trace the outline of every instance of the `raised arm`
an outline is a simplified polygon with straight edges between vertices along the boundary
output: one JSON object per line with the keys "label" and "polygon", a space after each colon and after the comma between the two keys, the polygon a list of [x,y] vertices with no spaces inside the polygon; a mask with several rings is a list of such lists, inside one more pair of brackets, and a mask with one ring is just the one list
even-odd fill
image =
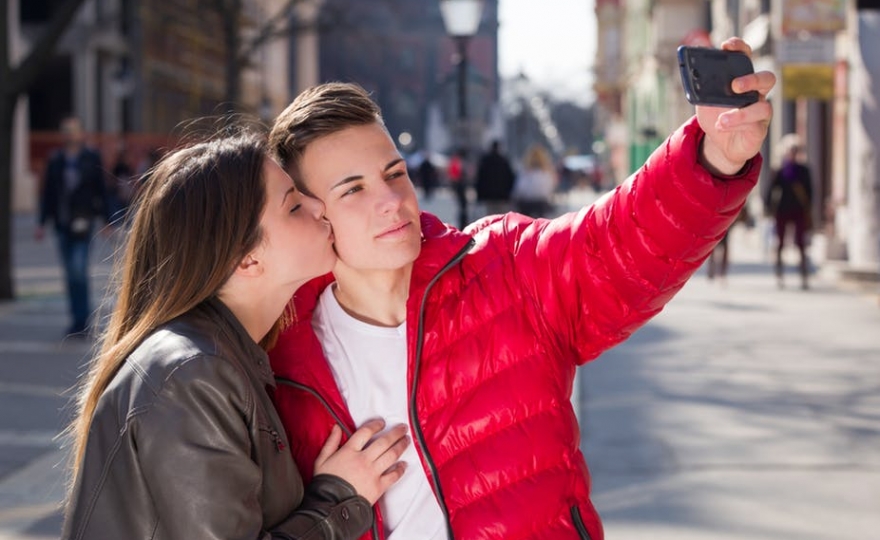
{"label": "raised arm", "polygon": [[[763,72],[736,79],[734,86],[739,93],[757,89],[761,100],[743,109],[698,107],[696,116],[669,137],[626,182],[588,208],[550,221],[529,221],[510,216],[505,223],[507,246],[515,260],[513,279],[541,314],[539,319],[563,350],[575,350],[579,362],[587,361],[628,336],[661,310],[699,267],[736,218],[757,181],[761,160],[758,154],[767,132],[772,111],[766,97],[776,80],[770,72]],[[740,39],[726,41],[725,48],[749,51]]]}

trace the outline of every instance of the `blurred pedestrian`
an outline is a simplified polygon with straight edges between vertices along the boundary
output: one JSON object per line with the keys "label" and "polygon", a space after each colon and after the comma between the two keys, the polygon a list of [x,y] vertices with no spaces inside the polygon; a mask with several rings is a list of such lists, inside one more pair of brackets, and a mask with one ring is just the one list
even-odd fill
{"label": "blurred pedestrian", "polygon": [[516,211],[531,217],[550,217],[554,210],[553,199],[557,184],[556,171],[551,157],[547,149],[543,145],[535,143],[529,148],[524,159],[522,168],[516,178],[512,194],[515,202]]}
{"label": "blurred pedestrian", "polygon": [[477,201],[485,205],[487,215],[503,214],[510,211],[510,200],[515,178],[515,174],[509,160],[500,152],[500,142],[496,140],[491,143],[490,150],[481,157],[478,166],[476,178],[476,187]]}
{"label": "blurred pedestrian", "polygon": [[370,507],[404,472],[398,460],[407,443],[402,425],[374,439],[385,423],[377,419],[364,425],[339,449],[342,433],[339,427],[325,429],[312,483],[305,485],[288,449],[286,434],[267,391],[275,386],[264,348],[277,336],[287,301],[302,283],[329,271],[337,261],[323,203],[296,190],[290,177],[266,154],[264,138],[242,134],[195,145],[175,152],[158,165],[133,214],[123,257],[117,262],[114,312],[78,397],[79,413],[69,430],[73,438],[72,481],[62,539],[275,539],[356,540],[374,522]]}
{"label": "blurred pedestrian", "polygon": [[424,152],[417,173],[422,187],[425,200],[430,201],[439,182],[437,168],[433,163],[429,152]]}
{"label": "blurred pedestrian", "polygon": [[104,169],[98,152],[86,146],[84,130],[79,119],[75,117],[67,117],[61,123],[60,128],[64,143],[62,148],[53,154],[48,161],[40,196],[39,220],[35,232],[35,239],[40,242],[44,238],[46,222],[52,221],[63,268],[71,320],[67,335],[84,336],[90,328],[92,313],[89,288],[89,252],[96,218],[110,224],[110,218],[107,200]]}
{"label": "blurred pedestrian", "polygon": [[774,217],[776,238],[776,248],[775,271],[779,288],[784,288],[783,252],[789,228],[793,229],[793,238],[800,256],[801,289],[808,289],[809,262],[807,252],[807,236],[812,228],[812,178],[809,168],[801,162],[803,148],[798,134],[791,133],[784,136],[779,143],[782,156],[780,166],[773,174],[771,183],[765,194],[765,212]]}
{"label": "blurred pedestrian", "polygon": [[457,216],[458,228],[464,229],[468,223],[468,207],[467,184],[467,177],[465,161],[466,153],[464,149],[459,148],[455,150],[449,160],[447,168],[447,178],[454,193],[457,205]]}
{"label": "blurred pedestrian", "polygon": [[710,254],[707,264],[707,274],[709,281],[713,280],[717,277],[722,284],[726,284],[729,264],[729,236],[732,229],[737,223],[743,223],[749,229],[753,228],[755,224],[753,217],[749,212],[747,205],[744,205],[733,225],[726,230],[723,237]]}
{"label": "blurred pedestrian", "polygon": [[117,223],[123,220],[133,193],[133,180],[134,173],[133,168],[129,165],[126,154],[126,148],[123,141],[117,150],[114,164],[111,170],[107,184],[108,190],[108,199],[110,207],[110,214],[112,222]]}

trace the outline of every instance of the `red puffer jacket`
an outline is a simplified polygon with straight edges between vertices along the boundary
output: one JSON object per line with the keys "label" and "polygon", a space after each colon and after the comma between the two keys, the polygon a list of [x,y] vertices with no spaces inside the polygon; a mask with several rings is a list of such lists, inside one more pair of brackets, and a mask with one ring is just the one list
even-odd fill
{"label": "red puffer jacket", "polygon": [[[475,224],[464,234],[444,225],[432,215],[422,214],[423,246],[413,271],[407,308],[408,378],[411,436],[451,529],[449,537],[461,540],[603,539],[602,525],[590,499],[590,478],[580,447],[580,432],[570,400],[575,368],[623,340],[660,310],[698,268],[739,212],[759,173],[760,157],[753,160],[738,178],[716,179],[697,164],[697,150],[703,134],[694,120],[675,133],[625,184],[590,207],[552,220],[534,220],[514,214]],[[354,426],[309,321],[319,293],[333,278],[325,277],[301,288],[295,298],[298,321],[283,334],[271,355],[277,377],[290,380],[277,386],[275,399],[290,439],[291,448],[307,482],[311,475],[314,461],[334,422],[351,431]],[[379,511],[372,537],[383,538]]]}

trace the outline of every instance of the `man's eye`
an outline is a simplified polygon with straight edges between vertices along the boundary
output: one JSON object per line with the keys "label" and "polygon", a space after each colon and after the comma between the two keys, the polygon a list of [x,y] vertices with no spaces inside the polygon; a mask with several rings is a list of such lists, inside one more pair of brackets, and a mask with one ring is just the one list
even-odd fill
{"label": "man's eye", "polygon": [[344,197],[355,193],[363,189],[359,186],[355,186],[346,191],[342,194],[342,197]]}

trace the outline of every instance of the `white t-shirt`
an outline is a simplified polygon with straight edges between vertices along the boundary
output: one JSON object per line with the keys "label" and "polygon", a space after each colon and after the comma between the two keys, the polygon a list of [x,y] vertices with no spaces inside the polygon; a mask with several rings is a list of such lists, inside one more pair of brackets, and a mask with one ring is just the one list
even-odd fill
{"label": "white t-shirt", "polygon": [[[333,294],[334,286],[329,286],[322,293],[311,323],[322,345],[334,376],[356,426],[374,418],[384,418],[387,428],[400,424],[408,424],[406,322],[395,328],[374,326],[355,319],[344,311]],[[400,480],[387,491],[379,501],[388,540],[445,540],[447,536],[444,516],[427,479],[412,440],[401,457],[407,464],[406,472]]]}

